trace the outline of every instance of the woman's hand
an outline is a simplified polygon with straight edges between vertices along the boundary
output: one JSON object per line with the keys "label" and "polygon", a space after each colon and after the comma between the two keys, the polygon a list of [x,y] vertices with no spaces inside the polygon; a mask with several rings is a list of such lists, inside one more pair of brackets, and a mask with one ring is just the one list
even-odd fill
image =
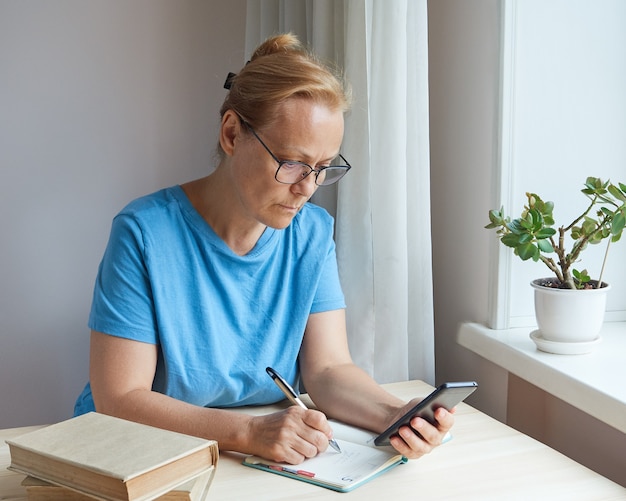
{"label": "woman's hand", "polygon": [[299,464],[307,458],[313,457],[327,449],[329,441],[332,436],[332,431],[324,413],[310,409],[303,409],[297,406],[292,406],[282,411],[268,415],[252,417],[249,423],[249,448],[252,453],[274,461],[295,464]]}
{"label": "woman's hand", "polygon": [[[454,417],[455,407],[450,412],[443,408],[438,408],[434,414],[436,422],[435,425],[431,424],[423,418],[415,417],[410,421],[410,426],[406,426],[400,427],[398,435],[395,435],[390,438],[390,443],[395,449],[409,459],[416,459],[428,453],[441,444],[444,437],[452,427],[454,423]],[[397,412],[389,422],[392,423],[403,415],[413,407],[421,399],[414,399]]]}

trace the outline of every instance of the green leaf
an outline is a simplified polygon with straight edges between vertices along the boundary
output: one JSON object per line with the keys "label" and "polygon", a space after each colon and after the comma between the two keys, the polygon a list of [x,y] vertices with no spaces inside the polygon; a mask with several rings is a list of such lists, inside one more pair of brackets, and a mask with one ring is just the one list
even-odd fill
{"label": "green leaf", "polygon": [[526,193],[527,199],[528,199],[528,203],[530,208],[534,208],[535,207],[537,203],[541,203],[542,201],[540,197],[536,194],[532,193]]}
{"label": "green leaf", "polygon": [[590,278],[586,269],[580,271],[576,269],[573,269],[573,276],[581,281],[585,281],[585,282],[590,280]]}
{"label": "green leaf", "polygon": [[536,231],[535,232],[539,230],[543,227],[543,218],[542,213],[538,210],[533,210],[531,211],[533,218],[534,223],[533,226],[533,231]]}
{"label": "green leaf", "polygon": [[608,208],[606,207],[601,207],[600,210],[602,214],[606,216],[611,217],[614,215],[614,212]]}
{"label": "green leaf", "polygon": [[586,218],[582,225],[582,232],[586,235],[590,235],[596,228],[596,221],[590,218]]}
{"label": "green leaf", "polygon": [[550,201],[546,201],[544,204],[544,208],[543,208],[542,212],[544,215],[550,214],[550,216],[553,212],[554,206],[554,202]]}
{"label": "green leaf", "polygon": [[513,233],[518,234],[525,233],[526,231],[520,222],[520,219],[516,219],[512,221],[511,221],[506,224],[506,227]]}
{"label": "green leaf", "polygon": [[521,259],[525,261],[529,259],[534,258],[539,252],[538,248],[532,243],[526,243],[528,244],[523,244],[516,247],[516,250]]}
{"label": "green leaf", "polygon": [[489,213],[489,219],[491,223],[496,225],[499,226],[502,224],[503,220],[501,211],[494,210],[490,210]]}
{"label": "green leaf", "polygon": [[556,230],[552,228],[542,228],[537,232],[535,233],[535,237],[540,240],[541,239],[545,239],[550,237],[556,234]]}
{"label": "green leaf", "polygon": [[590,276],[588,275],[588,271],[585,269],[581,271],[574,269],[573,268],[572,272],[578,283],[578,288],[583,288],[584,284],[585,284],[591,280]]}
{"label": "green leaf", "polygon": [[520,223],[522,227],[528,230],[535,231],[541,228],[543,219],[540,212],[536,209],[533,208],[528,211],[525,218],[520,220]]}
{"label": "green leaf", "polygon": [[592,236],[588,241],[588,243],[593,245],[598,244],[602,241],[603,237],[602,232],[597,232],[592,235]]}
{"label": "green leaf", "polygon": [[601,195],[607,192],[606,188],[610,181],[604,182],[599,178],[592,177],[588,177],[585,183],[584,182],[585,189],[581,190],[584,194],[589,195]]}
{"label": "green leaf", "polygon": [[525,218],[519,220],[519,223],[523,230],[527,231],[528,230],[532,230],[534,224],[532,215],[529,210]]}
{"label": "green leaf", "polygon": [[621,202],[626,202],[626,194],[622,193],[617,186],[611,184],[608,188],[608,191],[617,199],[623,201]]}
{"label": "green leaf", "polygon": [[537,241],[537,245],[540,251],[546,253],[550,253],[554,252],[554,249],[550,241],[545,239],[543,239]]}
{"label": "green leaf", "polygon": [[626,225],[626,217],[625,210],[616,214],[612,222],[611,227],[611,235],[620,235]]}
{"label": "green leaf", "polygon": [[519,235],[518,235],[514,233],[510,233],[505,235],[501,238],[501,242],[506,246],[516,248],[519,244]]}

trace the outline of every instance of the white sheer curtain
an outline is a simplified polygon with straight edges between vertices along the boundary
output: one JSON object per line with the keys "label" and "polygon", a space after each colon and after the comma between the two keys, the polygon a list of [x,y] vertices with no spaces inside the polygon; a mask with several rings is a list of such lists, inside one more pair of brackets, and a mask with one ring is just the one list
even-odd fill
{"label": "white sheer curtain", "polygon": [[430,207],[427,26],[427,0],[247,0],[246,55],[266,36],[291,30],[323,57],[335,61],[343,67],[354,94],[353,109],[346,118],[346,131],[342,150],[353,166],[352,172],[339,183],[337,190],[320,189],[314,200],[336,215],[336,239],[342,285],[346,296],[350,346],[354,361],[382,383],[417,378],[434,384],[434,355]]}

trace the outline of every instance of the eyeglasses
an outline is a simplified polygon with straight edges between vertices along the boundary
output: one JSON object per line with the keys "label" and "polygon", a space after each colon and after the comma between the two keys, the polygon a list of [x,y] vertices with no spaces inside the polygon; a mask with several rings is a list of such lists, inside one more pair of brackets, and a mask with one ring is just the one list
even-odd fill
{"label": "eyeglasses", "polygon": [[287,160],[279,160],[253,129],[251,125],[240,117],[242,123],[254,136],[275,161],[278,163],[278,168],[275,173],[275,180],[283,184],[296,184],[302,181],[312,173],[315,175],[315,184],[319,186],[326,186],[331,185],[339,181],[352,167],[345,158],[340,154],[328,165],[314,168],[307,164],[302,162]]}

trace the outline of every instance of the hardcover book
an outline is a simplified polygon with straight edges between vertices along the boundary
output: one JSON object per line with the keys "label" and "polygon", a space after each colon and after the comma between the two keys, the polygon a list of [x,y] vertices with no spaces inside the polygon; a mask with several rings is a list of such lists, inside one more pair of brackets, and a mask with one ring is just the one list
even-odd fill
{"label": "hardcover book", "polygon": [[[21,483],[25,488],[27,495],[29,501],[92,501],[97,498],[61,486],[49,483],[31,476],[27,476]],[[195,478],[186,482],[170,491],[156,498],[155,501],[200,501],[205,500],[215,472],[215,467],[211,469]]]}
{"label": "hardcover book", "polygon": [[97,413],[89,413],[26,434],[7,441],[11,457],[10,469],[90,496],[113,501],[138,501],[157,498],[173,490],[177,487],[215,468],[218,460],[218,447],[215,441],[207,440]]}

